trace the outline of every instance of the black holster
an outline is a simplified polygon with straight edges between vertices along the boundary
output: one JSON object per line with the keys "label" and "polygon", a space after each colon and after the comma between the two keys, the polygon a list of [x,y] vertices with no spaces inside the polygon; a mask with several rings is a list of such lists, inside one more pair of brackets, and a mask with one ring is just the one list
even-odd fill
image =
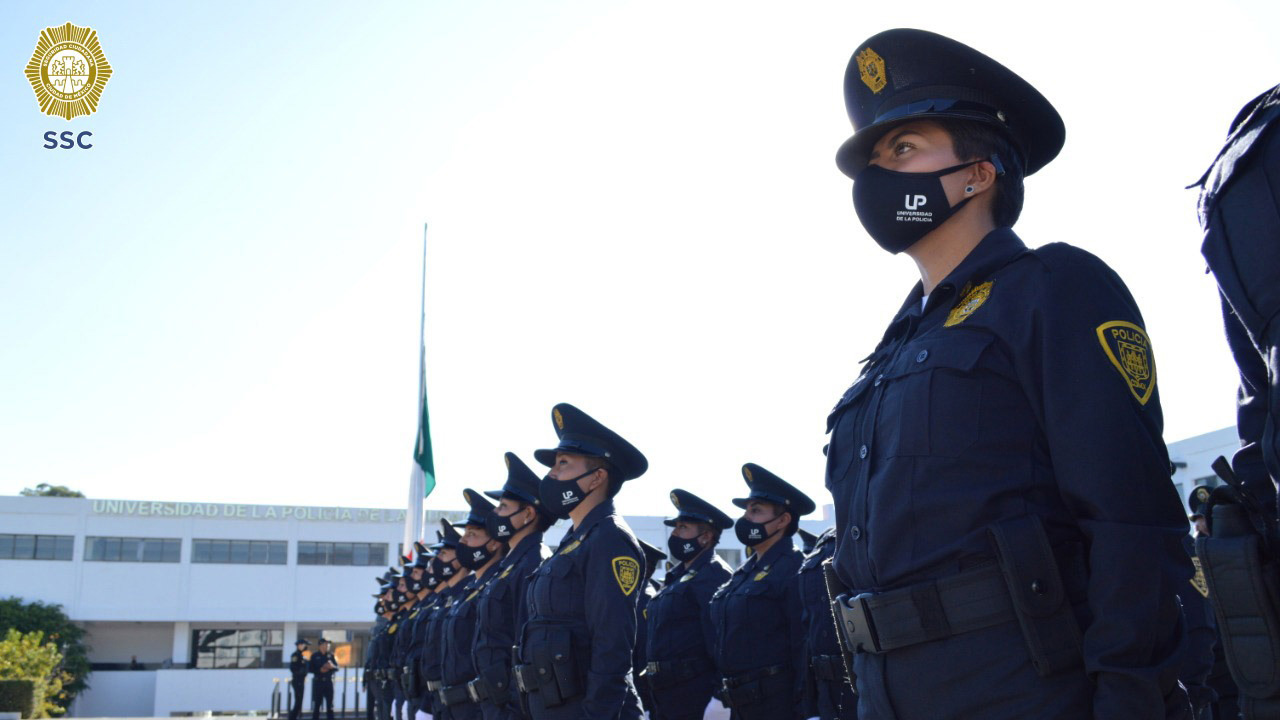
{"label": "black holster", "polygon": [[1082,635],[1070,602],[1062,573],[1040,518],[1034,515],[1025,515],[992,525],[988,529],[1033,666],[1041,677],[1047,677],[1083,665]]}
{"label": "black holster", "polygon": [[500,664],[496,664],[485,670],[481,671],[474,682],[478,688],[473,697],[478,702],[482,699],[477,696],[483,694],[487,700],[499,708],[505,708],[512,700],[511,686],[512,682],[508,668]]}
{"label": "black holster", "polygon": [[544,641],[537,644],[532,650],[532,661],[512,668],[519,681],[521,692],[540,692],[543,706],[549,708],[562,705],[585,693],[585,678],[580,676],[580,670],[575,660],[571,633],[566,629],[562,631],[548,631]]}
{"label": "black holster", "polygon": [[1214,537],[1198,537],[1195,542],[1197,556],[1205,576],[1228,666],[1241,694],[1240,703],[1245,719],[1280,718],[1280,597],[1276,563],[1262,551],[1261,537],[1252,529],[1241,506],[1224,504],[1212,507]]}

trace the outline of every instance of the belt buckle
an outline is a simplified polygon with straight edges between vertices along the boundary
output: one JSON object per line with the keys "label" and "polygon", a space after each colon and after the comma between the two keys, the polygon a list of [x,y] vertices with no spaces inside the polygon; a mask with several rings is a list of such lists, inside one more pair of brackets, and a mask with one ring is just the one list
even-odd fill
{"label": "belt buckle", "polygon": [[648,662],[644,671],[644,674],[650,675],[654,675],[659,673],[660,671],[658,662]]}
{"label": "belt buckle", "polygon": [[839,612],[841,631],[849,648],[855,652],[861,652],[875,654],[882,652],[867,605],[867,599],[874,596],[874,593],[863,593],[852,597],[845,594],[838,596],[835,603]]}

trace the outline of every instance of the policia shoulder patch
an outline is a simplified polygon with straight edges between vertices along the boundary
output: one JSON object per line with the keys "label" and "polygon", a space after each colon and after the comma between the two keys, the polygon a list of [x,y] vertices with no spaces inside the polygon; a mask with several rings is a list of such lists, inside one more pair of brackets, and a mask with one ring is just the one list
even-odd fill
{"label": "policia shoulder patch", "polygon": [[1143,329],[1132,323],[1121,321],[1110,321],[1097,327],[1096,332],[1103,351],[1125,380],[1131,392],[1141,405],[1145,405],[1151,397],[1156,386],[1156,369],[1149,338]]}
{"label": "policia shoulder patch", "polygon": [[626,556],[619,556],[612,559],[612,568],[615,579],[624,594],[629,596],[639,583],[640,567],[636,559]]}

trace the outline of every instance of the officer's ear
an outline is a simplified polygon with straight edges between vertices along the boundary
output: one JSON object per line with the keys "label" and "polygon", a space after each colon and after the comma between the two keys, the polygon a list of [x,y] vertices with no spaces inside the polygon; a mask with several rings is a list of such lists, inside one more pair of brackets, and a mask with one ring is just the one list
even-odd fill
{"label": "officer's ear", "polygon": [[609,481],[609,476],[608,471],[603,465],[593,470],[585,492],[591,492],[597,489],[603,488]]}

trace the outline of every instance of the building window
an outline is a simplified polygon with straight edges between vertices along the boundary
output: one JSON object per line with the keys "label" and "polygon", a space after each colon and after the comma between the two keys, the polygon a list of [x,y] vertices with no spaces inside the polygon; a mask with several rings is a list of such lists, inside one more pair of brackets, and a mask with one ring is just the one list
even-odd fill
{"label": "building window", "polygon": [[193,631],[193,666],[198,669],[208,669],[281,668],[282,664],[283,631],[262,629],[210,629]]}
{"label": "building window", "polygon": [[0,534],[0,559],[47,560],[72,560],[74,536]]}
{"label": "building window", "polygon": [[192,539],[192,563],[266,564],[279,565],[286,565],[287,553],[287,541],[263,541],[207,539]]}
{"label": "building window", "polygon": [[134,538],[112,537],[87,537],[85,547],[85,561],[153,562],[176,563],[180,561],[181,540],[173,538]]}
{"label": "building window", "polygon": [[386,564],[388,545],[384,543],[305,542],[301,540],[298,544],[297,565],[339,565],[378,566]]}

